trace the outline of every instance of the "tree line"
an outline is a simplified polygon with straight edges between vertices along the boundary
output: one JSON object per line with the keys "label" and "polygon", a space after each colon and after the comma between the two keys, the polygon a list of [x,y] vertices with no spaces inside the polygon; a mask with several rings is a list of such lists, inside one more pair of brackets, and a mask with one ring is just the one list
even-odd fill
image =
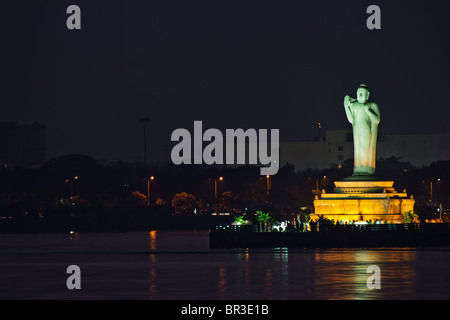
{"label": "tree line", "polygon": [[[350,176],[353,168],[353,159],[348,159],[339,166],[335,165],[325,170],[309,169],[297,172],[292,164],[287,164],[280,168],[277,174],[269,177],[261,176],[259,168],[255,166],[228,167],[222,166],[178,165],[145,166],[138,163],[117,162],[104,164],[86,155],[67,155],[48,160],[45,165],[38,168],[3,168],[0,172],[0,204],[2,214],[7,215],[14,211],[18,214],[26,214],[30,212],[42,212],[54,208],[77,208],[81,207],[120,208],[164,207],[176,215],[197,215],[215,213],[240,214],[260,210],[281,216],[294,214],[312,209],[315,195],[325,192],[332,192],[334,188],[334,181]],[[414,196],[418,210],[426,210],[441,206],[444,210],[450,207],[450,161],[438,161],[426,167],[415,167],[401,159],[393,157],[377,161],[377,177],[381,180],[393,180],[395,189],[400,192],[406,189],[407,193]]]}

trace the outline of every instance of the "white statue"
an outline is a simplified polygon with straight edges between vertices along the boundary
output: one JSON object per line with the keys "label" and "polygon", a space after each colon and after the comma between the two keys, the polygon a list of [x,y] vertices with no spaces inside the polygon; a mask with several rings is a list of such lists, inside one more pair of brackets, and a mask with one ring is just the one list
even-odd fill
{"label": "white statue", "polygon": [[344,99],[344,104],[346,115],[353,128],[354,154],[354,167],[353,176],[371,176],[375,174],[376,152],[377,130],[380,119],[380,113],[378,105],[376,103],[368,101],[370,93],[366,85],[361,84],[357,91],[357,98],[354,99],[346,95]]}

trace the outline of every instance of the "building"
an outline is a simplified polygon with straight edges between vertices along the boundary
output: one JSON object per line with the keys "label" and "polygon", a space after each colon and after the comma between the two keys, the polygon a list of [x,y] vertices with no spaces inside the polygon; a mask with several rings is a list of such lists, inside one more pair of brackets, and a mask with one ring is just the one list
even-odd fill
{"label": "building", "polygon": [[38,167],[44,164],[46,159],[46,126],[35,122],[35,123],[28,125],[22,125],[15,122],[0,122],[0,167],[15,167],[13,166],[29,168],[32,167]]}
{"label": "building", "polygon": [[[280,142],[280,167],[288,163],[294,165],[296,170],[317,169],[321,170],[340,165],[345,160],[353,157],[353,134],[351,130],[328,130],[323,139],[318,141]],[[433,134],[411,135],[379,134],[377,142],[377,159],[395,157],[400,158],[402,161],[409,162],[414,166],[418,167],[430,165],[433,161],[450,160],[450,134]]]}

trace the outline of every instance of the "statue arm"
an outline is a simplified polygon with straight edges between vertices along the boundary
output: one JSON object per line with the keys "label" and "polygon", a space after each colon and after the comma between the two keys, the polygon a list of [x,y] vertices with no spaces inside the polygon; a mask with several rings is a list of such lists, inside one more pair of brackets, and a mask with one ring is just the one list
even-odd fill
{"label": "statue arm", "polygon": [[352,99],[350,96],[346,95],[344,98],[344,106],[347,118],[350,123],[353,124],[353,113],[351,109],[351,106],[352,102],[356,101],[356,99]]}
{"label": "statue arm", "polygon": [[370,103],[370,104],[367,109],[367,112],[369,116],[372,123],[375,124],[379,124],[380,120],[380,113],[378,105],[375,103]]}

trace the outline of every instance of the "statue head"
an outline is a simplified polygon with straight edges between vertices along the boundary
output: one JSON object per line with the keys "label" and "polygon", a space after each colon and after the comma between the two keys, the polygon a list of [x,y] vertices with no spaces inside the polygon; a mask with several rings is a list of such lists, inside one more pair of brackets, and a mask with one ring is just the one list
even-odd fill
{"label": "statue head", "polygon": [[365,103],[368,101],[370,93],[366,85],[365,84],[361,84],[357,90],[356,95],[357,101],[360,103]]}

